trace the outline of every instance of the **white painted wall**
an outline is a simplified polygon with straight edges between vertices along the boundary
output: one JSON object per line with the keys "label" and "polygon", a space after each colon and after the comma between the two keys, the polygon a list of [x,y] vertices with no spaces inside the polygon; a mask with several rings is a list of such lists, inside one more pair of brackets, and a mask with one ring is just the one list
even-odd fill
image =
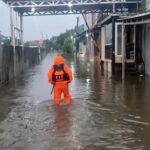
{"label": "white painted wall", "polygon": [[101,58],[103,62],[105,59],[105,27],[102,27],[101,30]]}
{"label": "white painted wall", "polygon": [[[89,54],[90,61],[93,61],[94,59],[94,45],[91,35],[87,36],[89,37],[85,37],[87,38],[86,41],[87,39],[86,46],[86,50],[88,56]],[[96,23],[97,21],[97,16],[99,15],[95,14],[87,14],[85,17],[88,25],[90,29],[92,29]]]}
{"label": "white painted wall", "polygon": [[145,70],[146,74],[150,75],[150,25],[148,25],[148,27],[147,25],[145,29],[144,42],[145,40],[144,45],[143,57],[145,64]]}
{"label": "white painted wall", "polygon": [[83,56],[85,56],[86,52],[86,47],[83,42],[80,42],[79,45],[79,53]]}
{"label": "white painted wall", "polygon": [[86,15],[86,19],[90,29],[91,29],[95,26],[93,25],[96,25],[98,16],[98,14],[94,13],[96,14],[88,14]]}
{"label": "white painted wall", "polygon": [[86,16],[86,20],[88,25],[91,30],[92,26],[92,14],[87,14]]}

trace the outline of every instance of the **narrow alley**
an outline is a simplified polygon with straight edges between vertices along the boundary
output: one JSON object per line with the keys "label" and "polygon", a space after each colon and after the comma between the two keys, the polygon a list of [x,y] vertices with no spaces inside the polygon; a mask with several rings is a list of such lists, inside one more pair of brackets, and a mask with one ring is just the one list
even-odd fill
{"label": "narrow alley", "polygon": [[145,76],[145,81],[141,76],[139,79],[132,77],[128,79],[123,84],[121,78],[112,79],[108,76],[103,74],[101,71],[98,63],[90,63],[80,59],[76,59],[71,56],[65,58],[67,64],[72,68],[74,79],[70,86],[72,97],[72,104],[68,106],[62,103],[62,105],[57,107],[53,105],[53,98],[50,94],[52,86],[47,81],[47,74],[49,67],[52,65],[55,52],[47,55],[40,65],[36,65],[21,75],[14,81],[1,88],[0,93],[0,150],[104,150],[108,149],[113,150],[150,150],[150,145],[149,141],[150,137],[150,111],[149,107],[150,101],[149,102],[150,92],[149,93],[150,85],[150,78]]}

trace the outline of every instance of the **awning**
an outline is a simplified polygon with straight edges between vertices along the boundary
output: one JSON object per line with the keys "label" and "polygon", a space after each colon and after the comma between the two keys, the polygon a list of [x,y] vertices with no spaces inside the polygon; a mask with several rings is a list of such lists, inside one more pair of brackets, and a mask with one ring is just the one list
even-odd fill
{"label": "awning", "polygon": [[150,12],[145,12],[147,13],[143,13],[131,16],[128,16],[124,17],[126,16],[122,17],[124,16],[120,17],[120,19],[119,20],[125,24],[123,25],[129,25],[144,24],[149,24],[150,22]]}
{"label": "awning", "polygon": [[110,24],[112,22],[112,18],[118,19],[120,16],[121,15],[123,14],[111,14],[97,24],[97,27],[100,27],[104,25]]}

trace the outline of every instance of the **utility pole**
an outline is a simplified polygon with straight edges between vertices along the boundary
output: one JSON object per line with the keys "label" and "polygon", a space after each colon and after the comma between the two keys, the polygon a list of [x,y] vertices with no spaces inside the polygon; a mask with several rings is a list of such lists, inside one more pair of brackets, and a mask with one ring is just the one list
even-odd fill
{"label": "utility pole", "polygon": [[[79,33],[78,32],[79,21],[79,17],[77,15],[77,19],[76,30],[76,35],[78,36]],[[79,41],[77,37],[76,38],[76,55],[77,57],[77,53],[79,49]]]}
{"label": "utility pole", "polygon": [[41,37],[43,40],[43,32],[41,32]]}

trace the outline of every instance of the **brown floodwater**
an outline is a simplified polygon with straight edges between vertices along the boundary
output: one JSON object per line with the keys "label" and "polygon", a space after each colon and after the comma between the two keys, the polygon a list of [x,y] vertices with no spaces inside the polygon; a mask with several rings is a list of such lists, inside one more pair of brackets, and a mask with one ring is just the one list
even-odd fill
{"label": "brown floodwater", "polygon": [[72,97],[72,105],[67,106],[63,103],[59,106],[53,106],[53,98],[50,94],[52,86],[47,83],[47,73],[50,66],[52,65],[53,59],[56,54],[52,53],[47,55],[47,56],[40,64],[29,69],[16,78],[16,79],[0,89],[0,150],[150,150],[150,80],[149,76],[144,77],[128,76],[126,80],[122,83],[121,76],[116,74],[115,78],[111,78],[109,74],[101,71],[98,62],[89,62],[84,58],[80,59],[76,59],[72,56],[66,56],[66,62],[70,67],[73,72],[74,79],[70,86],[70,90]]}

